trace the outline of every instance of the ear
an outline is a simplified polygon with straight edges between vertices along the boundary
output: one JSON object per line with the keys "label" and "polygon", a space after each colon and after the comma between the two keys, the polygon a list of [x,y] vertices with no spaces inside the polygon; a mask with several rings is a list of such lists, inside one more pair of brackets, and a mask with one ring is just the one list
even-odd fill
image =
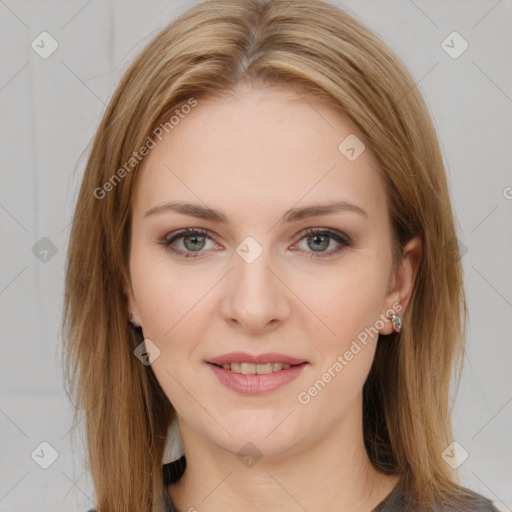
{"label": "ear", "polygon": [[398,263],[396,269],[392,272],[388,286],[388,291],[384,301],[381,317],[385,324],[383,328],[379,330],[379,334],[389,334],[393,332],[392,322],[389,318],[388,313],[392,310],[403,317],[407,309],[412,294],[421,256],[422,245],[420,237],[416,236],[409,241],[403,249],[401,259]]}
{"label": "ear", "polygon": [[140,315],[134,295],[131,283],[125,283],[124,288],[124,292],[126,296],[127,300],[128,311],[127,312],[130,323],[137,327],[141,327],[141,322]]}

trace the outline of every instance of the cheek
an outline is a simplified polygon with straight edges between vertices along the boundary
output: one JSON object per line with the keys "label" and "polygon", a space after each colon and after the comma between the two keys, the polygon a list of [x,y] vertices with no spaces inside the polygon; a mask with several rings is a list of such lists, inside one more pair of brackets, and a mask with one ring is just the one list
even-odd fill
{"label": "cheek", "polygon": [[[307,317],[320,326],[316,329],[316,336],[320,336],[330,344],[335,344],[340,348],[353,339],[366,328],[374,326],[379,317],[385,296],[388,277],[385,266],[382,261],[376,261],[369,256],[363,256],[356,262],[322,271],[295,279],[294,291],[314,314]],[[316,318],[322,319],[319,323]]]}
{"label": "cheek", "polygon": [[[158,357],[151,363],[151,368],[165,393],[176,409],[182,412],[190,408],[190,396],[200,396],[202,390],[196,387],[196,383],[190,376],[191,355],[201,339],[204,339],[204,333],[208,326],[207,314],[205,308],[208,303],[207,291],[213,287],[213,276],[201,278],[193,271],[192,266],[184,270],[180,269],[175,265],[171,265],[165,254],[157,254],[153,251],[141,249],[132,253],[131,270],[132,285],[143,327],[144,338],[156,344],[160,352]],[[188,393],[184,393],[182,386],[186,384]]]}
{"label": "cheek", "polygon": [[178,331],[183,330],[186,324],[189,328],[191,317],[197,318],[202,305],[200,300],[213,285],[213,276],[199,276],[192,266],[181,269],[170,263],[168,256],[163,248],[140,250],[133,250],[131,257],[131,276],[133,289],[144,330],[145,337],[152,339],[161,343],[175,336]]}
{"label": "cheek", "polygon": [[320,362],[308,380],[308,386],[301,390],[299,403],[308,405],[304,410],[313,415],[323,415],[325,423],[334,425],[339,420],[339,416],[348,410],[360,394],[373,362],[378,336],[380,314],[387,284],[386,275],[379,265],[364,265],[340,268],[338,272],[332,272],[324,279],[317,279],[314,287],[306,288],[307,282],[301,290],[306,301],[325,324],[320,324],[315,319],[315,325],[322,325],[318,330],[310,329],[309,334],[316,347]]}

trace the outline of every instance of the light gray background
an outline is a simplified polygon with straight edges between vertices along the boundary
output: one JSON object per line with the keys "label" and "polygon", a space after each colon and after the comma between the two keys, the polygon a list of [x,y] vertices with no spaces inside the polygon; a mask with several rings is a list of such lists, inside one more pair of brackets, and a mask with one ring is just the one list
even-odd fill
{"label": "light gray background", "polygon": [[[65,255],[72,211],[85,162],[84,153],[122,71],[159,28],[196,2],[174,1],[42,1],[0,0],[0,177],[0,307],[1,351],[0,364],[0,512],[86,511],[95,504],[91,480],[82,467],[83,453],[73,452],[69,436],[72,426],[71,408],[63,391],[59,352]],[[464,484],[494,500],[500,510],[512,511],[512,371],[512,338],[510,326],[512,315],[512,86],[512,0],[433,1],[419,0],[353,0],[342,3],[378,33],[406,62],[424,94],[438,130],[447,167],[461,243],[467,248],[463,260],[470,312],[466,367],[454,414],[455,438],[470,455],[460,468]],[[48,31],[60,46],[48,59],[42,59],[30,46],[42,31]],[[51,444],[58,453],[58,459],[45,471],[30,456],[43,440]],[[455,30],[469,43],[469,48],[455,60],[444,51],[440,43]],[[38,259],[31,249],[44,236],[56,245],[57,253],[45,262]]]}

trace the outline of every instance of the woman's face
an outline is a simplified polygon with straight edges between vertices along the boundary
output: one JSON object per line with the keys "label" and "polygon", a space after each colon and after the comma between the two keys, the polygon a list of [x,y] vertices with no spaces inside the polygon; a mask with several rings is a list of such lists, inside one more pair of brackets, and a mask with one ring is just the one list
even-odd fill
{"label": "woman's face", "polygon": [[[390,322],[383,317],[388,310],[407,299],[407,277],[396,282],[391,257],[391,236],[385,190],[376,170],[376,161],[356,137],[357,129],[343,116],[312,100],[304,101],[290,89],[273,87],[265,89],[242,89],[234,99],[203,99],[151,150],[138,174],[133,207],[130,262],[131,290],[127,290],[132,317],[159,352],[151,367],[178,415],[182,432],[187,429],[234,453],[249,441],[268,457],[294,451],[299,446],[312,445],[335,428],[346,417],[360,416],[362,387],[373,361],[378,332],[391,333]],[[261,363],[282,363],[289,357],[302,364],[281,369],[279,365],[235,365],[265,353],[277,353]],[[210,361],[235,351],[246,353],[226,358],[235,364],[224,369]],[[311,208],[341,203],[340,207],[322,213]],[[193,228],[200,233],[182,233]]]}

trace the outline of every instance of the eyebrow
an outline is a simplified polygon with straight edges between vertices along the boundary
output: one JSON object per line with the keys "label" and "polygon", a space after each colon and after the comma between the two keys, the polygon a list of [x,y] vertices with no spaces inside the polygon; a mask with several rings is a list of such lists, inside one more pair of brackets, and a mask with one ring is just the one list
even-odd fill
{"label": "eyebrow", "polygon": [[[343,212],[351,212],[356,213],[368,219],[369,217],[366,211],[355,204],[348,201],[339,201],[326,204],[318,205],[312,205],[307,207],[290,209],[282,216],[281,222],[295,222],[305,218]],[[144,218],[163,213],[170,212],[174,212],[195,217],[201,219],[223,223],[229,226],[229,221],[227,217],[224,213],[210,208],[188,203],[174,202],[168,202],[151,208],[144,214]]]}

